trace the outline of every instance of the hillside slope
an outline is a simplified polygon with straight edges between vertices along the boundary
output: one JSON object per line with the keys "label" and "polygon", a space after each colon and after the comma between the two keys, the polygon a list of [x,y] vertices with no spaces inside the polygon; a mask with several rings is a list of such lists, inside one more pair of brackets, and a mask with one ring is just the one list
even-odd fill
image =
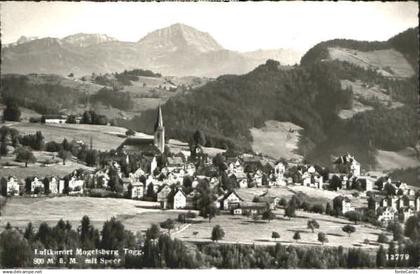
{"label": "hillside slope", "polygon": [[[336,40],[319,43],[302,58],[302,65],[286,69],[282,69],[277,62],[271,60],[247,74],[239,76],[228,75],[220,77],[195,90],[190,94],[179,95],[169,99],[163,107],[165,123],[170,137],[188,141],[195,129],[201,129],[206,135],[207,145],[222,147],[232,147],[250,150],[254,141],[250,129],[257,129],[259,133],[263,132],[264,122],[270,120],[292,123],[302,128],[297,153],[312,161],[330,165],[332,157],[350,151],[366,166],[376,164],[377,150],[397,151],[416,146],[416,121],[415,108],[418,83],[417,72],[406,58],[413,50],[406,46],[403,52],[397,50],[395,45],[400,45],[407,35],[411,37],[412,29],[391,39],[387,42],[370,42],[342,40]],[[151,132],[155,111],[150,109],[128,123],[139,130]],[[362,65],[350,59],[331,58],[329,48],[339,48],[363,56],[368,65]],[[416,48],[418,41],[409,40],[410,48]],[[384,71],[389,70],[389,74],[382,73],[380,66]]]}

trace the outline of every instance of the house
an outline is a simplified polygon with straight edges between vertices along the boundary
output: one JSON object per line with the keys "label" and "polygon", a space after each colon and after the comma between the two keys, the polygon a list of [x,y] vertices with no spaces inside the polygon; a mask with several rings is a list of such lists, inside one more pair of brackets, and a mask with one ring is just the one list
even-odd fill
{"label": "house", "polygon": [[248,181],[247,179],[243,179],[239,181],[238,184],[239,188],[247,188],[248,186]]}
{"label": "house", "polygon": [[390,197],[386,200],[388,200],[388,205],[386,206],[389,206],[395,209],[398,209],[398,198],[396,197]]}
{"label": "house", "polygon": [[309,174],[310,173],[305,171],[302,175],[302,177],[301,181],[303,186],[305,186],[309,187],[311,184],[311,175]]}
{"label": "house", "polygon": [[71,177],[68,184],[69,188],[69,194],[83,194],[84,186],[84,180],[82,180],[75,176]]}
{"label": "house", "polygon": [[194,164],[192,163],[186,163],[184,167],[186,174],[190,176],[194,176],[194,175],[196,172],[196,168]]}
{"label": "house", "polygon": [[408,218],[415,215],[415,211],[410,207],[406,207],[408,208],[405,208],[401,210],[402,220],[404,222],[406,222]]}
{"label": "house", "polygon": [[356,177],[360,176],[361,165],[360,164],[353,156],[348,153],[344,155],[339,157],[333,162],[336,170],[341,173],[351,174],[352,176],[356,176]]}
{"label": "house", "polygon": [[194,209],[196,208],[197,200],[197,199],[200,194],[201,193],[195,189],[189,193],[186,198],[186,208]]}
{"label": "house", "polygon": [[355,209],[351,207],[351,202],[349,198],[344,196],[339,195],[341,196],[336,196],[333,200],[333,207],[335,211],[342,213],[340,214],[344,214],[349,211],[353,211]]}
{"label": "house", "polygon": [[184,192],[180,189],[178,189],[175,193],[173,197],[173,209],[183,209],[185,208],[187,203],[186,202],[187,198]]}
{"label": "house", "polygon": [[234,208],[238,207],[239,203],[243,201],[243,200],[235,191],[232,191],[228,192],[219,199],[218,198],[219,204],[219,208],[225,210],[230,210]]}
{"label": "house", "polygon": [[274,169],[274,173],[276,177],[277,178],[282,179],[286,170],[286,166],[281,162],[279,162],[275,165]]}
{"label": "house", "polygon": [[242,215],[243,213],[242,208],[238,207],[238,208],[233,209],[232,214],[235,215]]}
{"label": "house", "polygon": [[44,115],[41,117],[41,121],[42,123],[51,124],[62,124],[66,123],[67,117],[67,116],[59,114],[52,114],[50,115]]}
{"label": "house", "polygon": [[368,209],[373,210],[376,212],[378,208],[382,206],[382,203],[383,199],[378,197],[372,197],[368,198]]}
{"label": "house", "polygon": [[263,172],[259,169],[254,173],[253,178],[253,180],[256,184],[258,187],[262,186],[263,176]]}
{"label": "house", "polygon": [[143,198],[144,194],[144,187],[143,183],[137,182],[135,183],[131,183],[131,199],[139,199]]}
{"label": "house", "polygon": [[64,188],[64,180],[63,180],[58,177],[51,177],[49,181],[49,190],[51,194],[58,194],[63,192]]}
{"label": "house", "polygon": [[270,195],[268,192],[265,192],[265,193],[257,197],[256,196],[256,201],[259,202],[263,202],[267,204],[269,208],[269,209],[274,210],[277,206],[279,203],[280,199],[281,198]]}
{"label": "house", "polygon": [[368,191],[372,191],[373,189],[374,181],[371,177],[367,176],[357,176],[353,181],[352,188],[355,188],[355,185],[359,185],[361,188],[361,190],[366,192]]}
{"label": "house", "polygon": [[387,206],[389,207],[385,207],[383,211],[379,214],[378,218],[378,222],[379,221],[383,223],[387,223],[394,220],[395,218],[396,213],[397,215],[397,211],[395,208],[391,207]]}
{"label": "house", "polygon": [[354,209],[351,205],[351,200],[346,197],[347,198],[343,199],[342,204],[342,213],[345,214],[346,212],[353,211]]}
{"label": "house", "polygon": [[31,191],[29,192],[37,194],[40,193],[44,193],[44,185],[42,181],[37,178],[39,177],[34,177],[31,182]]}
{"label": "house", "polygon": [[263,202],[245,202],[239,204],[239,208],[243,209],[242,210],[242,214],[246,214],[244,215],[250,214],[252,215],[257,214],[261,214],[269,209],[269,207],[267,203]]}
{"label": "house", "polygon": [[169,195],[171,192],[171,188],[167,185],[163,185],[157,193],[157,202],[159,202],[161,206],[161,209],[167,209],[168,207],[168,199]]}
{"label": "house", "polygon": [[108,169],[104,169],[106,170],[98,170],[95,174],[94,176],[95,180],[95,186],[99,188],[107,188],[109,183],[110,178],[108,174]]}
{"label": "house", "polygon": [[20,187],[16,177],[12,176],[9,176],[7,182],[6,191],[8,196],[18,196],[20,192]]}

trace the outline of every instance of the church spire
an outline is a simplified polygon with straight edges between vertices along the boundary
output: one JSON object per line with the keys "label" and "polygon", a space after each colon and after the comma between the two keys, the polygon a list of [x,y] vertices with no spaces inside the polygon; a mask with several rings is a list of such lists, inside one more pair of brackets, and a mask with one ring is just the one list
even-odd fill
{"label": "church spire", "polygon": [[163,125],[163,119],[161,107],[159,105],[158,110],[157,117],[154,130],[154,143],[155,145],[159,150],[162,154],[164,152],[165,142],[165,129]]}
{"label": "church spire", "polygon": [[162,115],[161,106],[158,107],[157,119],[155,124],[154,131],[155,131],[159,128],[163,128],[163,119]]}

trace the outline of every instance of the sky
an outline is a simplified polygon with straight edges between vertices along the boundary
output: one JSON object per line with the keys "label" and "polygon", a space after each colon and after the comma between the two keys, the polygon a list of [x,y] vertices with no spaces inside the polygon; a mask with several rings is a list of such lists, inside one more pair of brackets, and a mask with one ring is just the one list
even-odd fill
{"label": "sky", "polygon": [[122,41],[137,41],[148,33],[175,23],[182,23],[211,34],[226,50],[249,51],[260,49],[289,48],[304,51],[321,41],[338,38],[365,40],[386,40],[394,35],[418,24],[418,5],[416,1],[408,2],[293,2],[222,2],[218,3],[204,2],[162,2],[158,3],[122,2],[6,2],[0,3],[0,15],[2,43],[14,42],[21,36],[54,37],[60,38],[77,33],[103,33]]}

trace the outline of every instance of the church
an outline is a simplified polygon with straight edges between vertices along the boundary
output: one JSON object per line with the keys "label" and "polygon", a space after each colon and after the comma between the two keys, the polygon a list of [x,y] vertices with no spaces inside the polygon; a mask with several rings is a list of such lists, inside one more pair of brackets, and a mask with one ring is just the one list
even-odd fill
{"label": "church", "polygon": [[122,144],[117,148],[118,151],[122,151],[126,154],[140,154],[153,156],[157,154],[163,154],[165,147],[165,129],[163,123],[163,119],[161,107],[159,105],[158,109],[156,122],[154,128],[154,134],[153,138],[146,136],[142,136],[140,137],[135,135],[126,138]]}

